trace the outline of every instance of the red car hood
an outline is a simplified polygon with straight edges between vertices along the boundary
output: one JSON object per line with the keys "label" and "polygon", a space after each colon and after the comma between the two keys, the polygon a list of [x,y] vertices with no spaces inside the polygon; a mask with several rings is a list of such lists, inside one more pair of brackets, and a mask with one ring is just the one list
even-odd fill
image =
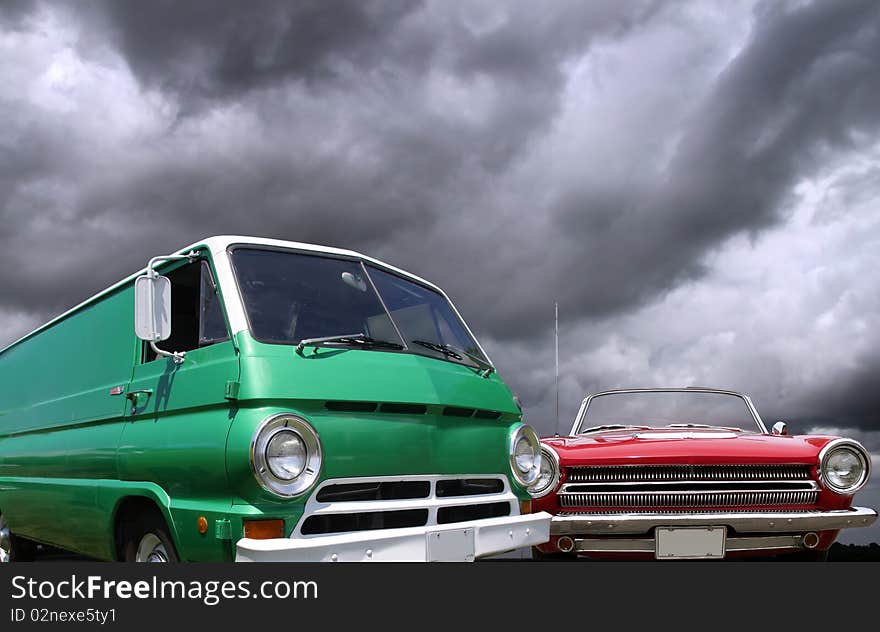
{"label": "red car hood", "polygon": [[647,430],[619,430],[595,432],[575,437],[555,437],[541,439],[545,444],[552,446],[559,456],[562,465],[691,464],[735,464],[758,463],[763,464],[786,463],[816,464],[821,448],[835,437],[827,436],[765,435],[714,429],[663,428]]}

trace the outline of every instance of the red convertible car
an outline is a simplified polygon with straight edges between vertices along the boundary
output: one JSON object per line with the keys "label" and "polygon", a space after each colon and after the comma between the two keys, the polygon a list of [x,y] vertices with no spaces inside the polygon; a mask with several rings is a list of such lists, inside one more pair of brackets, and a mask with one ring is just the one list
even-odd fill
{"label": "red convertible car", "polygon": [[876,510],[852,505],[853,495],[868,482],[871,464],[870,454],[856,441],[828,436],[788,435],[784,422],[778,422],[769,433],[749,397],[736,392],[701,388],[608,390],[585,398],[568,436],[542,439],[542,471],[532,489],[534,510],[553,513],[550,541],[533,549],[534,558],[615,557],[650,557],[660,559],[716,558],[760,554],[786,554],[786,559],[824,560],[840,529],[870,526],[877,518]]}

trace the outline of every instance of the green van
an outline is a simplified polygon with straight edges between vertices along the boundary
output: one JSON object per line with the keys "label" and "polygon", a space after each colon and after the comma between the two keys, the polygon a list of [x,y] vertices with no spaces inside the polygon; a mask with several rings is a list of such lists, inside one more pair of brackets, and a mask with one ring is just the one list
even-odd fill
{"label": "green van", "polygon": [[446,295],[439,288],[411,274],[355,252],[277,240],[225,236],[208,238],[173,255],[153,258],[145,271],[119,282],[0,351],[0,560],[27,560],[40,542],[98,558],[125,561],[276,561],[467,560],[548,541],[550,515],[532,512],[528,488],[540,471],[540,448],[534,431],[524,423],[514,397]]}

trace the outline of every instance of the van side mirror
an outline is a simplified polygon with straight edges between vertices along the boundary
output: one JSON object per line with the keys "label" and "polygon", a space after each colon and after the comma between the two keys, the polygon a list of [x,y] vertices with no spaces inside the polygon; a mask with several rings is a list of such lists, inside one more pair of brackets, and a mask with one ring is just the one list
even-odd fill
{"label": "van side mirror", "polygon": [[771,431],[773,435],[788,435],[787,424],[783,421],[778,421],[773,424]]}
{"label": "van side mirror", "polygon": [[156,342],[167,340],[171,335],[171,281],[166,277],[158,274],[154,268],[159,261],[176,261],[185,260],[192,262],[199,258],[198,252],[192,250],[182,255],[164,255],[151,258],[147,267],[147,274],[135,278],[135,314],[134,323],[135,333],[138,338],[149,343],[152,350],[159,356],[170,358],[177,364],[184,362],[186,352],[169,352],[157,347]]}
{"label": "van side mirror", "polygon": [[171,334],[171,284],[169,278],[153,273],[153,275],[143,275],[136,278],[135,283],[135,314],[134,323],[136,336],[140,339],[149,342],[156,342],[168,339]]}

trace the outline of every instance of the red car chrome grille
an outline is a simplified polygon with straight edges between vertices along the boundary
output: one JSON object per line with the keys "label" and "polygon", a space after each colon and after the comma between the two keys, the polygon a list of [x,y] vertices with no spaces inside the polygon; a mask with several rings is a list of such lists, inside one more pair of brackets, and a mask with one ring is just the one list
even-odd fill
{"label": "red car chrome grille", "polygon": [[634,493],[622,492],[574,493],[561,493],[559,498],[561,507],[621,507],[644,508],[669,507],[734,507],[788,505],[812,505],[818,501],[818,491],[794,491],[762,490],[760,491],[695,491],[668,493],[664,492],[642,492]]}
{"label": "red car chrome grille", "polygon": [[775,481],[811,480],[811,466],[806,465],[669,465],[623,466],[598,466],[572,467],[567,470],[567,480],[572,483],[639,482],[668,481]]}
{"label": "red car chrome grille", "polygon": [[810,466],[774,465],[688,466],[596,466],[571,468],[567,470],[566,483],[558,493],[560,508],[587,507],[601,509],[628,509],[638,511],[683,508],[735,508],[816,505],[819,494],[818,486],[810,477]]}
{"label": "red car chrome grille", "polygon": [[[573,517],[577,516],[592,517],[602,520],[612,516],[628,516],[634,513],[656,515],[675,515],[684,514],[688,515],[711,514],[718,514],[718,508],[685,508],[673,509],[656,509],[649,512],[635,512],[626,509],[604,510],[600,509],[592,510],[582,510],[560,511],[557,515],[563,517]],[[791,513],[792,509],[754,508],[748,509],[736,509],[726,512],[745,515],[752,514],[768,515],[777,513],[781,515],[787,515]],[[811,508],[802,510],[803,515],[819,514],[820,510]]]}

